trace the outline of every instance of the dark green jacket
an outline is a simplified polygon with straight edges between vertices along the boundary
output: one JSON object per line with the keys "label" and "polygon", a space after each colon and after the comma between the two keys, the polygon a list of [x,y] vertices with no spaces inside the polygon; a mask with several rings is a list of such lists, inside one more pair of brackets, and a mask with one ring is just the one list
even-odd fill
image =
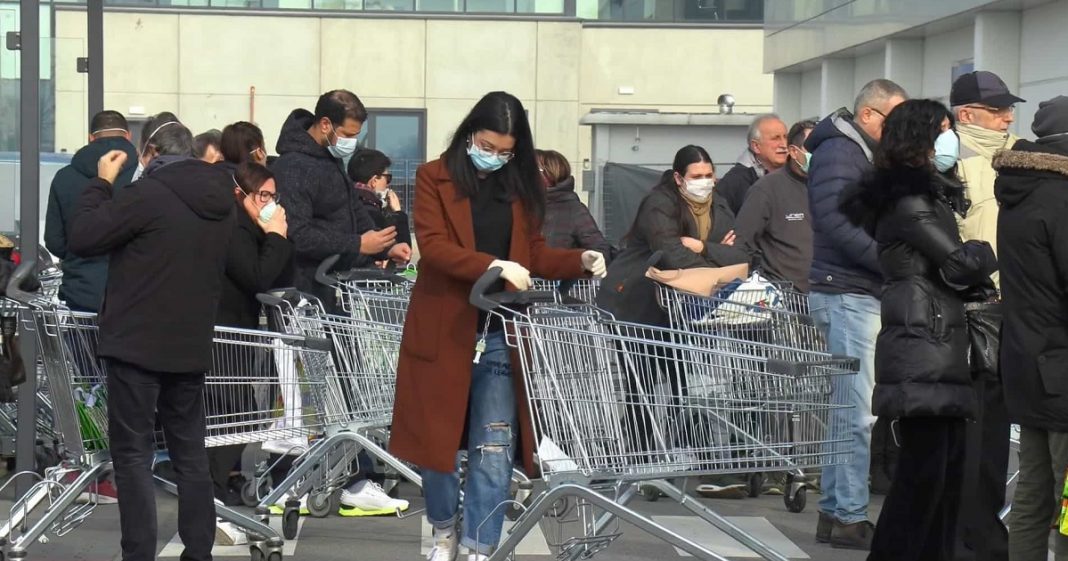
{"label": "dark green jacket", "polygon": [[123,137],[108,137],[95,140],[75,153],[70,164],[59,170],[52,181],[47,209],[44,238],[46,248],[62,261],[63,279],[59,297],[74,309],[98,312],[104,293],[108,269],[108,259],[107,255],[85,258],[75,255],[68,250],[68,234],[70,221],[77,207],[82,193],[92,178],[97,177],[97,163],[102,156],[112,150],[124,150],[128,155],[127,161],[115,184],[115,188],[125,187],[130,183],[137,164],[137,156],[134,146]]}

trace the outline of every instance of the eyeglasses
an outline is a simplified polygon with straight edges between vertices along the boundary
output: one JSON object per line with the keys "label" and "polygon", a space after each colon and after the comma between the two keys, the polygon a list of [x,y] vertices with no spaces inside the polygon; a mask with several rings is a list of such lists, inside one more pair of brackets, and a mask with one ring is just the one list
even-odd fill
{"label": "eyeglasses", "polygon": [[382,173],[377,176],[382,177],[386,180],[387,184],[388,184],[392,182],[393,174],[391,173]]}
{"label": "eyeglasses", "polygon": [[[489,154],[493,154],[507,161],[512,160],[515,156],[514,152],[508,151],[498,151],[491,147],[487,146],[485,142],[477,142],[477,148]],[[469,141],[474,144],[475,142],[473,138]]]}
{"label": "eyeglasses", "polygon": [[280,199],[279,195],[275,192],[263,190],[255,193],[255,195],[259,202],[265,204],[273,200],[277,203]]}
{"label": "eyeglasses", "polygon": [[974,104],[972,105],[966,105],[967,108],[978,109],[984,110],[998,116],[1003,117],[1014,114],[1015,108],[1014,104],[1003,108],[997,108],[984,105]]}
{"label": "eyeglasses", "polygon": [[873,107],[868,106],[870,110],[878,114],[885,120],[887,116],[886,114],[885,114],[881,111]]}

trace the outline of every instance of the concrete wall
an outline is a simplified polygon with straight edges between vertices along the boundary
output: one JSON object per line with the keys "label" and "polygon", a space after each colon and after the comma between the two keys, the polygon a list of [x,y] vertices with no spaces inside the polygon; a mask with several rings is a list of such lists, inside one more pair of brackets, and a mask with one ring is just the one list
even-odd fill
{"label": "concrete wall", "polygon": [[932,35],[926,37],[924,42],[923,75],[923,87],[922,96],[932,98],[944,98],[947,103],[952,81],[952,69],[954,64],[962,60],[974,58],[974,26],[968,26],[959,29]]}
{"label": "concrete wall", "polygon": [[1059,95],[1068,95],[1068,67],[1065,63],[1064,53],[1068,53],[1068,34],[1064,33],[1068,26],[1068,2],[1059,2],[1023,12],[1021,27],[1027,31],[1021,34],[1020,65],[1020,96],[1028,101],[1017,108],[1017,126],[1020,133],[1029,133],[1034,114],[1040,102]]}
{"label": "concrete wall", "polygon": [[[283,120],[296,107],[311,108],[320,92],[341,87],[355,91],[369,108],[417,108],[427,110],[427,157],[438,155],[464,114],[485,92],[502,89],[519,96],[528,110],[539,146],[560,150],[581,169],[582,160],[589,157],[590,132],[577,121],[591,109],[620,107],[672,111],[714,111],[717,95],[730,92],[737,100],[736,112],[764,112],[772,106],[772,77],[761,72],[763,37],[761,30],[584,27],[578,22],[488,21],[249,16],[106,12],[105,17],[105,106],[128,114],[131,107],[141,106],[147,114],[172,109],[196,132],[249,118],[249,87],[256,87],[255,118],[272,148]],[[56,122],[82,124],[88,119],[84,102],[85,81],[65,83]],[[84,44],[85,13],[77,11],[57,12],[57,35]],[[74,151],[85,142],[85,128],[66,124],[56,133],[59,147]],[[620,94],[620,88],[633,89],[633,94]],[[74,59],[69,52],[58,57]]]}

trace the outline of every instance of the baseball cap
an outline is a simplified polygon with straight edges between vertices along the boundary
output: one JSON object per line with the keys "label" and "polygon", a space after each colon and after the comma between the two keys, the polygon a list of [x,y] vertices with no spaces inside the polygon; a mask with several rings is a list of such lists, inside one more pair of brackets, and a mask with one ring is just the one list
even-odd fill
{"label": "baseball cap", "polygon": [[994,73],[987,71],[975,71],[960,76],[952,85],[950,96],[950,105],[954,107],[964,105],[976,103],[982,104],[997,108],[1008,107],[1016,103],[1025,102],[1025,100],[1011,93],[1002,79]]}

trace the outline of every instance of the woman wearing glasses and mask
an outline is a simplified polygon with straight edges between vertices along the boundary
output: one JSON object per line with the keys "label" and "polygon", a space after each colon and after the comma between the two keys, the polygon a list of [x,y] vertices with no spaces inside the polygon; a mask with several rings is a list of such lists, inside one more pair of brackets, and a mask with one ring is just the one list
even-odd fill
{"label": "woman wearing glasses and mask", "polygon": [[[291,286],[293,273],[292,258],[292,244],[287,238],[287,226],[285,210],[279,205],[274,176],[266,167],[254,162],[248,161],[236,166],[233,178],[233,190],[236,204],[235,227],[229,244],[216,323],[223,326],[257,329],[260,307],[255,295],[280,287]],[[240,458],[244,445],[208,448],[208,455],[216,498],[231,506],[241,505],[239,490],[229,484],[230,474]],[[236,413],[253,410],[252,387],[243,392],[226,391],[224,395],[212,395],[210,385],[206,405],[210,412]]]}
{"label": "woman wearing glasses and mask", "polygon": [[[501,268],[500,290],[527,290],[532,276],[560,280],[604,274],[604,257],[596,251],[550,249],[540,233],[546,205],[529,123],[520,100],[504,92],[492,92],[481,99],[461,123],[443,157],[420,167],[416,176],[415,233],[420,254],[419,277],[413,289],[401,344],[390,446],[391,453],[421,467],[428,520],[434,529],[434,546],[428,558],[432,561],[454,561],[459,545],[466,547],[469,561],[477,561],[491,554],[499,544],[505,511],[496,507],[509,497],[510,479],[519,441],[527,471],[532,471],[533,436],[523,393],[522,376],[506,342],[501,319],[482,314],[467,301],[474,283],[490,268]],[[460,481],[457,472],[457,455],[460,445],[468,450],[461,528],[459,523]]]}

